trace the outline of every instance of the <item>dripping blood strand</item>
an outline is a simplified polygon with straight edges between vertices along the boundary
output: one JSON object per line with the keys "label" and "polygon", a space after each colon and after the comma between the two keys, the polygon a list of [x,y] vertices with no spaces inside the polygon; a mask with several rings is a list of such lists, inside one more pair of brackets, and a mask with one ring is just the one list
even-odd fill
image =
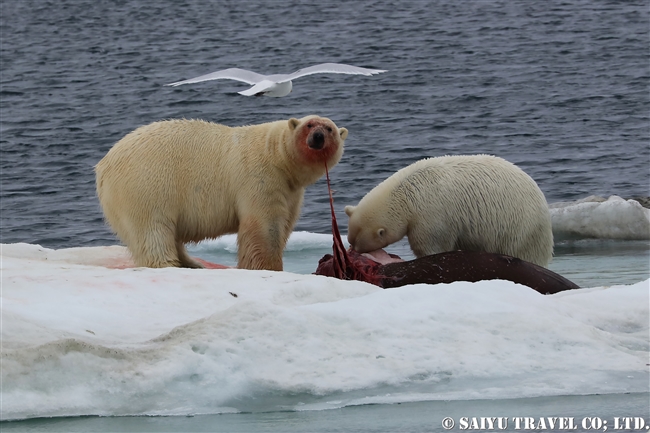
{"label": "dripping blood strand", "polygon": [[354,251],[347,252],[343,244],[336,219],[333,201],[333,196],[327,166],[325,162],[325,168],[332,220],[333,247],[332,270],[335,278],[346,280],[356,280],[368,282],[380,286],[383,277],[379,272],[379,264],[365,257]]}
{"label": "dripping blood strand", "polygon": [[325,164],[326,177],[331,211],[333,241],[333,268],[336,278],[343,279],[347,279],[347,269],[352,267],[351,262],[342,242],[336,219],[333,202],[333,198],[327,166],[327,164]]}

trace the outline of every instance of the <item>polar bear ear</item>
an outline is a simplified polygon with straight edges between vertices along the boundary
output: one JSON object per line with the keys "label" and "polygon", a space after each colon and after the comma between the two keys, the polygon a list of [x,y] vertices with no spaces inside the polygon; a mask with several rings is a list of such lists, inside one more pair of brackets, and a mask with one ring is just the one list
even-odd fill
{"label": "polar bear ear", "polygon": [[339,133],[342,140],[345,140],[347,138],[348,134],[348,130],[345,128],[339,128]]}
{"label": "polar bear ear", "polygon": [[352,214],[356,208],[356,206],[346,206],[345,209],[344,208],[346,214],[347,214],[349,218],[350,216],[351,218]]}
{"label": "polar bear ear", "polygon": [[290,120],[289,118],[288,125],[290,130],[294,130],[300,123],[300,120],[299,120],[295,118],[291,118]]}
{"label": "polar bear ear", "polygon": [[384,228],[380,228],[377,230],[377,234],[380,239],[382,239],[384,237],[385,233],[385,229]]}

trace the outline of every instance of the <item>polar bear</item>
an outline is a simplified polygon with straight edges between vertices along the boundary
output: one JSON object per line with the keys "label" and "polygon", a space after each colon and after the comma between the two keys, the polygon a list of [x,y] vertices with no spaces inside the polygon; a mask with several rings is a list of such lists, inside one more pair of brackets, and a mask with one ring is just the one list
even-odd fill
{"label": "polar bear", "polygon": [[413,253],[418,257],[454,250],[482,251],[510,255],[541,266],[547,266],[553,255],[553,238],[550,214],[545,197],[533,179],[515,165],[495,156],[484,155],[438,157],[421,160],[400,170],[374,188],[355,206],[346,206],[345,211],[349,218],[348,239],[354,250],[363,253],[382,248],[407,236]]}
{"label": "polar bear", "polygon": [[338,128],[332,120],[312,115],[298,119],[294,118],[250,126],[230,127],[200,120],[172,120],[156,122],[139,128],[122,138],[95,167],[97,193],[107,221],[130,251],[137,266],[152,267],[203,267],[187,254],[184,244],[231,233],[238,233],[238,268],[252,269],[283,270],[282,251],[299,216],[306,186],[314,183],[340,160],[348,132],[346,128]]}

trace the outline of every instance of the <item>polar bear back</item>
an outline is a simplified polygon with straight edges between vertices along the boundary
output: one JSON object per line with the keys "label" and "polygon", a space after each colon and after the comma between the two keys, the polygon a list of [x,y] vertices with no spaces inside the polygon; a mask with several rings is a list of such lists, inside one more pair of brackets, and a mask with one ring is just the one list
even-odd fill
{"label": "polar bear back", "polygon": [[516,166],[500,158],[488,155],[468,155],[464,156],[446,156],[421,160],[399,171],[379,185],[364,198],[353,212],[385,212],[391,221],[400,218],[411,247],[417,257],[455,250],[484,251],[509,255],[543,266],[547,265],[552,256],[553,242],[550,215],[545,197],[533,179]]}
{"label": "polar bear back", "polygon": [[[264,150],[266,134],[258,134],[254,126],[270,126],[287,122],[276,122],[248,127],[230,127],[200,120],[170,120],[150,124],[139,128],[129,134],[113,146],[105,158],[97,166],[97,171],[119,170],[120,176],[114,180],[128,183],[131,187],[141,189],[154,182],[165,183],[167,193],[187,194],[186,188],[191,187],[194,193],[199,191],[201,185],[209,185],[212,189],[220,185],[227,189],[232,186],[240,185],[240,181],[248,177],[251,172],[246,169],[256,166],[267,154]],[[204,169],[209,164],[211,170]],[[158,187],[156,193],[163,192]],[[174,179],[169,178],[173,173]]]}

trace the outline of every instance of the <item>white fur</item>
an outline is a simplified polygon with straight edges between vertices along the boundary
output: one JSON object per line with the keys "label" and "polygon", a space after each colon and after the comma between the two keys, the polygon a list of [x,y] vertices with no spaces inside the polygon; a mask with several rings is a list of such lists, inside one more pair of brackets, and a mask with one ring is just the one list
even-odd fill
{"label": "white fur", "polygon": [[[151,267],[181,266],[202,267],[187,255],[184,244],[217,237],[227,233],[238,233],[239,268],[281,270],[283,249],[299,215],[305,188],[325,173],[325,158],[330,168],[340,161],[347,132],[345,128],[339,129],[331,120],[314,116],[233,128],[199,120],[174,120],[158,122],[138,128],[120,140],[96,166],[97,191],[106,219],[120,239],[127,245],[137,265]],[[323,149],[314,149],[308,145],[314,131],[321,131],[325,136]]]}
{"label": "white fur", "polygon": [[516,166],[500,158],[487,155],[466,156],[448,156],[424,159],[400,170],[369,192],[356,207],[347,206],[345,210],[349,217],[348,240],[355,250],[362,253],[385,247],[407,236],[414,254],[418,257],[454,250],[484,251],[509,255],[546,267],[552,258],[553,240],[550,215],[544,195],[533,179]]}

